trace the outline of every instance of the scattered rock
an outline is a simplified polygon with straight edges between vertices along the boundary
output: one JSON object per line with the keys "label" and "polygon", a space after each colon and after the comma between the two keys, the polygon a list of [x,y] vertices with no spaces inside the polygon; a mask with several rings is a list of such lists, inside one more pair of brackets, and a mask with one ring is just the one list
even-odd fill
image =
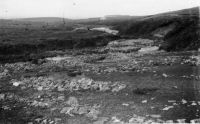
{"label": "scattered rock", "polygon": [[125,106],[129,106],[129,104],[128,103],[124,103],[121,105]]}
{"label": "scattered rock", "polygon": [[38,91],[42,91],[43,89],[43,87],[41,86],[37,88]]}
{"label": "scattered rock", "polygon": [[148,47],[142,48],[137,52],[144,53],[150,53],[155,52],[159,50],[159,47],[155,46],[151,47]]}
{"label": "scattered rock", "polygon": [[5,94],[0,94],[0,100],[4,100],[5,98]]}
{"label": "scattered rock", "polygon": [[112,122],[117,123],[121,121],[120,119],[119,119],[115,116],[111,118]]}
{"label": "scattered rock", "polygon": [[87,114],[89,110],[89,107],[87,106],[82,106],[80,107],[79,107],[76,113],[80,115],[85,114]]}
{"label": "scattered rock", "polygon": [[0,79],[3,79],[11,76],[9,72],[9,70],[5,69],[1,72],[0,70]]}
{"label": "scattered rock", "polygon": [[168,120],[164,122],[168,123],[174,123],[174,121],[172,120]]}
{"label": "scattered rock", "polygon": [[193,101],[191,105],[194,106],[196,106],[198,104],[194,102]]}
{"label": "scattered rock", "polygon": [[101,111],[97,110],[98,109],[93,107],[88,111],[90,112],[85,115],[93,120],[96,120],[97,119],[99,114],[101,113],[99,112]]}
{"label": "scattered rock", "polygon": [[130,124],[135,123],[145,123],[145,118],[140,116],[134,115],[130,120],[129,118],[129,122]]}
{"label": "scattered rock", "polygon": [[164,73],[161,75],[166,78],[167,76],[168,78],[168,75]]}
{"label": "scattered rock", "polygon": [[152,106],[149,108],[153,109],[156,107]]}
{"label": "scattered rock", "polygon": [[181,102],[183,103],[181,104],[186,104],[188,102],[184,99],[183,98]]}
{"label": "scattered rock", "polygon": [[40,107],[44,108],[49,106],[49,104],[47,103],[41,102],[34,100],[31,104],[31,106]]}
{"label": "scattered rock", "polygon": [[200,119],[194,119],[190,121],[191,124],[195,124],[200,123]]}
{"label": "scattered rock", "polygon": [[23,83],[21,82],[12,82],[14,87],[15,85],[17,87],[21,84]]}
{"label": "scattered rock", "polygon": [[114,83],[116,84],[112,85],[113,86],[112,91],[113,92],[118,92],[127,87],[126,86],[125,84]]}
{"label": "scattered rock", "polygon": [[107,121],[108,121],[109,118],[107,117],[99,117],[97,121],[93,122],[93,124],[103,124]]}
{"label": "scattered rock", "polygon": [[89,78],[85,77],[78,78],[74,78],[70,80],[55,80],[49,77],[41,76],[39,77],[24,78],[20,81],[11,81],[13,82],[15,86],[20,86],[18,85],[23,84],[24,87],[34,87],[34,89],[36,89],[40,91],[52,90],[56,89],[61,92],[66,91],[75,91],[80,90],[78,91],[89,90],[103,91],[101,92],[107,91],[118,92],[127,87],[126,86],[126,85],[121,82],[113,82],[95,81]]}
{"label": "scattered rock", "polygon": [[60,112],[60,113],[65,114],[67,114],[71,116],[75,116],[70,112],[75,108],[71,107],[64,107]]}
{"label": "scattered rock", "polygon": [[61,87],[63,86],[58,86],[57,89],[60,93],[61,92],[65,91],[65,88]]}
{"label": "scattered rock", "polygon": [[185,123],[185,120],[187,119],[177,119],[177,122],[180,123]]}
{"label": "scattered rock", "polygon": [[147,103],[147,100],[143,100],[142,103]]}
{"label": "scattered rock", "polygon": [[75,97],[69,97],[68,101],[66,103],[72,107],[78,107],[79,105],[78,99]]}
{"label": "scattered rock", "polygon": [[175,108],[172,106],[168,106],[162,109],[162,110],[166,111],[172,108]]}
{"label": "scattered rock", "polygon": [[59,96],[57,99],[60,101],[64,101],[65,97],[66,96]]}

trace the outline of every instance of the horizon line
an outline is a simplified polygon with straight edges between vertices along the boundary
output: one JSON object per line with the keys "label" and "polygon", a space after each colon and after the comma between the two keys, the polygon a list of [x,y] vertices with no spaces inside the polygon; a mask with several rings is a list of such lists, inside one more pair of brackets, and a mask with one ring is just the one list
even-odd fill
{"label": "horizon line", "polygon": [[167,11],[159,13],[152,14],[142,15],[135,15],[121,14],[105,15],[101,16],[85,17],[79,17],[81,18],[77,17],[70,17],[54,16],[43,16],[27,17],[6,17],[8,18],[4,17],[0,17],[0,19],[10,20],[19,19],[24,19],[39,18],[58,18],[63,19],[76,20],[87,19],[98,18],[102,18],[108,16],[136,16],[140,17],[145,16],[150,16],[155,15],[168,13],[173,12],[184,10],[198,8],[199,10],[200,6],[195,6],[193,7],[187,8],[174,10],[170,11]]}

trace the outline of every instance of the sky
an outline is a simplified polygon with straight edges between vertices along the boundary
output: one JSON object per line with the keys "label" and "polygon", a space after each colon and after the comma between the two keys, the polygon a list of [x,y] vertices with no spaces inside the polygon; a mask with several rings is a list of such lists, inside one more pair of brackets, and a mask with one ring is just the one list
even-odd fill
{"label": "sky", "polygon": [[41,17],[62,17],[76,19],[81,18],[102,17],[106,15],[148,15],[177,10],[194,7],[199,6],[200,6],[200,0],[0,0],[0,18],[18,18]]}

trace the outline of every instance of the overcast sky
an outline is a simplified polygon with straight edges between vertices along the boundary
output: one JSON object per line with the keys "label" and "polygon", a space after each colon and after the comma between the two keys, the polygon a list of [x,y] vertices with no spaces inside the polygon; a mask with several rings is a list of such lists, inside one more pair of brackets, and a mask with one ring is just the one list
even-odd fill
{"label": "overcast sky", "polygon": [[77,18],[99,17],[103,17],[105,15],[147,15],[176,10],[193,7],[198,6],[200,6],[200,0],[0,0],[0,18],[13,18],[36,17],[56,17]]}

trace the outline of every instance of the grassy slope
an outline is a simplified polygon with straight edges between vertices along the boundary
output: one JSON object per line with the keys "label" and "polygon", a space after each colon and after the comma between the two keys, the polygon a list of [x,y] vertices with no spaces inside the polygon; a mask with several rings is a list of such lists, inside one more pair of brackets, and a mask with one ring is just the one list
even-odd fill
{"label": "grassy slope", "polygon": [[[82,26],[84,27],[97,26],[109,26],[114,28],[120,31],[120,36],[132,37],[137,38],[144,38],[159,39],[159,41],[163,41],[161,48],[168,51],[183,50],[188,50],[195,49],[199,48],[199,26],[199,8],[192,8],[178,11],[159,14],[155,15],[147,16],[128,16],[110,17],[105,20],[100,20],[100,18],[87,19],[73,20],[66,20],[67,24],[63,27],[63,22],[61,18],[43,18],[43,22],[37,21],[41,18],[32,19],[12,20],[0,20],[0,28],[1,26],[0,35],[0,56],[7,54],[23,54],[23,55],[45,51],[48,50],[57,50],[69,48],[74,48],[93,47],[106,45],[108,42],[121,37],[117,36],[112,36],[101,32],[84,30],[86,31],[72,31],[74,28]],[[163,38],[159,38],[154,36],[154,32],[161,29],[164,30],[173,25],[175,28],[165,34]],[[7,56],[8,59],[11,56]],[[5,58],[5,56],[2,57]]]}
{"label": "grassy slope", "polygon": [[[199,39],[199,7],[194,7],[196,8],[192,8],[176,11],[175,11],[164,13],[154,15],[144,16],[119,16],[109,17],[105,20],[94,20],[92,21],[90,20],[82,22],[78,22],[82,24],[93,25],[106,25],[114,28],[115,29],[120,31],[120,35],[125,37],[134,38],[146,38],[157,39],[160,41],[165,41],[162,44],[161,49],[164,49],[168,51],[192,50],[197,49],[198,49],[200,44],[198,43]],[[166,30],[166,34],[162,37],[157,37],[154,35],[157,30],[163,30],[164,33],[166,29],[167,30],[172,27],[174,27],[173,30],[167,31]]]}
{"label": "grassy slope", "polygon": [[199,8],[197,7],[195,8],[187,9],[178,11],[160,14],[149,16],[144,17],[142,18],[125,21],[115,26],[115,28],[119,30],[123,36],[124,35],[125,35],[137,37],[147,37],[156,38],[151,34],[155,31],[160,28],[170,26],[175,24],[175,28],[171,31],[166,34],[162,40],[165,40],[164,44],[162,44],[162,48],[168,51],[180,50],[184,50],[197,49],[199,46],[198,39],[199,41],[199,26],[198,28],[199,22]]}
{"label": "grassy slope", "polygon": [[5,20],[0,20],[0,57],[1,61],[9,62],[14,61],[24,61],[31,60],[31,54],[39,55],[40,54],[46,51],[53,50],[60,50],[77,48],[92,47],[104,46],[105,45],[110,41],[114,40],[119,37],[117,36],[113,36],[102,32],[85,30],[78,31],[72,30],[77,27],[76,25],[72,23],[68,23],[64,26],[61,22],[57,23],[50,23],[40,22],[36,21],[36,22],[27,21]]}

